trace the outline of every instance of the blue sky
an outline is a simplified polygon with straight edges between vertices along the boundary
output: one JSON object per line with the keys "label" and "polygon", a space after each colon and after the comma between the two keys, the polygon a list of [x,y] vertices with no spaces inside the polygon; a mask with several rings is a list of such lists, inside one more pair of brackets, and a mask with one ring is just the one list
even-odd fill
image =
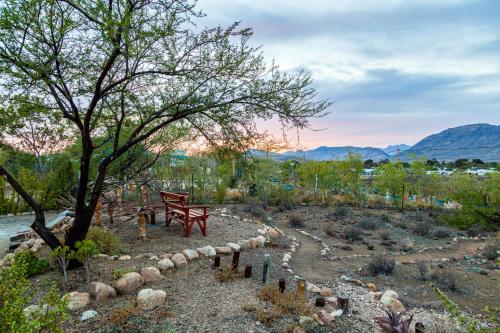
{"label": "blue sky", "polygon": [[[288,0],[200,0],[198,6],[207,16],[198,22],[202,26],[227,25],[235,21],[241,21],[241,26],[254,28],[253,44],[261,46],[267,60],[274,60],[284,71],[304,69],[312,73],[320,97],[331,99],[334,103],[327,117],[312,121],[311,126],[322,131],[301,131],[299,137],[291,135],[292,145],[304,147],[353,145],[362,146],[383,146],[400,143],[414,144],[427,135],[455,126],[474,123],[500,124],[500,0],[359,0],[345,1],[310,0],[306,1]],[[276,125],[262,124],[263,129],[278,133]]]}

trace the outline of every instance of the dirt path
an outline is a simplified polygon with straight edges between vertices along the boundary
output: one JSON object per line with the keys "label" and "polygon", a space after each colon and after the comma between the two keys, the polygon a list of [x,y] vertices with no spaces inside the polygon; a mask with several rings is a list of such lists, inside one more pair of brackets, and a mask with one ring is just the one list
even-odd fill
{"label": "dirt path", "polygon": [[404,254],[393,256],[391,257],[397,261],[414,261],[421,260],[430,261],[436,259],[446,258],[447,259],[456,258],[460,259],[467,255],[471,256],[477,253],[478,249],[485,246],[486,242],[469,240],[458,242],[455,246],[441,251],[437,250],[433,250],[420,253],[408,254]]}

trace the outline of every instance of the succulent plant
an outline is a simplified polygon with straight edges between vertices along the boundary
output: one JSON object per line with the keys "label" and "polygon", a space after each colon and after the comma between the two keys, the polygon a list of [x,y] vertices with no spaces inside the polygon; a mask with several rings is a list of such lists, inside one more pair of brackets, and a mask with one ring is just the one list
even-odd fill
{"label": "succulent plant", "polygon": [[396,313],[390,311],[386,311],[387,316],[381,316],[373,318],[380,327],[384,332],[391,333],[408,333],[409,331],[411,320],[412,322],[413,315],[408,319],[403,319],[404,311]]}

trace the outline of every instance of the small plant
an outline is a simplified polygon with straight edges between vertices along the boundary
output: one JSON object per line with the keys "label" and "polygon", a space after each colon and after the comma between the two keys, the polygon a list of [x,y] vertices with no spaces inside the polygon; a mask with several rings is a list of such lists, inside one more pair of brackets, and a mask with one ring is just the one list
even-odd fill
{"label": "small plant", "polygon": [[358,227],[364,230],[373,230],[377,229],[379,225],[379,221],[375,218],[369,217],[365,217],[358,223]]}
{"label": "small plant", "polygon": [[350,241],[353,241],[362,240],[362,232],[359,228],[355,227],[349,227],[348,229],[344,231],[344,238]]}
{"label": "small plant", "polygon": [[76,251],[74,251],[69,254],[69,258],[77,260],[83,264],[85,269],[87,278],[87,282],[90,282],[91,268],[91,260],[90,262],[91,257],[98,254],[97,246],[93,241],[89,240],[85,240],[81,242],[76,242],[75,245]]}
{"label": "small plant", "polygon": [[113,280],[117,280],[118,279],[127,273],[136,272],[138,271],[136,267],[134,266],[130,267],[124,268],[118,268],[113,270],[111,274]]}
{"label": "small plant", "polygon": [[395,313],[391,311],[386,311],[386,316],[375,317],[374,320],[384,332],[389,333],[408,333],[410,328],[411,320],[412,322],[413,315],[408,319],[403,319],[404,312]]}
{"label": "small plant", "polygon": [[115,310],[110,314],[109,318],[112,324],[119,326],[124,324],[130,317],[134,316],[137,312],[137,308],[135,303],[131,298],[126,305]]}
{"label": "small plant", "polygon": [[383,229],[378,232],[378,234],[381,239],[381,240],[386,241],[390,240],[391,238],[390,239],[390,234],[388,230],[387,229]]}
{"label": "small plant", "polygon": [[303,227],[304,225],[305,219],[303,215],[299,213],[292,213],[289,217],[289,222],[290,226],[295,227]]}
{"label": "small plant", "polygon": [[91,227],[87,235],[86,239],[93,241],[96,245],[99,253],[103,253],[111,255],[116,255],[122,253],[124,250],[124,246],[121,240],[111,232],[104,229],[95,227]]}
{"label": "small plant", "polygon": [[380,219],[385,222],[390,222],[390,217],[387,213],[383,213],[380,215]]}
{"label": "small plant", "polygon": [[456,292],[458,289],[457,282],[457,278],[455,274],[453,272],[449,271],[445,271],[443,272],[437,272],[433,274],[432,275],[432,280],[442,289]]}
{"label": "small plant", "polygon": [[418,261],[417,263],[417,267],[419,271],[420,275],[420,279],[424,281],[428,281],[430,278],[430,271],[428,263],[424,261]]}
{"label": "small plant", "polygon": [[446,238],[451,236],[451,231],[449,228],[445,227],[437,227],[432,230],[432,233],[435,238]]}
{"label": "small plant", "polygon": [[45,271],[49,268],[49,264],[48,260],[43,259],[39,259],[36,255],[32,250],[27,250],[19,252],[15,255],[14,260],[14,265],[19,268],[23,270],[25,276],[28,277],[34,276],[41,273]]}
{"label": "small plant", "polygon": [[400,249],[405,252],[413,251],[415,247],[415,245],[413,239],[410,237],[406,237],[400,240]]}
{"label": "small plant", "polygon": [[67,246],[59,246],[51,252],[51,256],[55,258],[58,263],[63,271],[64,281],[67,282],[67,268],[69,264],[70,256],[71,252],[70,248]]}
{"label": "small plant", "polygon": [[416,223],[413,229],[413,233],[416,235],[424,237],[428,235],[430,231],[431,227],[432,226],[428,223],[421,222],[423,223]]}
{"label": "small plant", "polygon": [[472,237],[476,237],[483,233],[485,230],[485,229],[484,225],[477,223],[473,225],[467,230],[467,232],[468,236]]}
{"label": "small plant", "polygon": [[223,183],[221,183],[217,185],[215,195],[215,200],[218,204],[222,204],[225,202],[226,198],[227,190],[227,186]]}
{"label": "small plant", "polygon": [[483,248],[481,252],[484,257],[489,260],[495,260],[500,257],[500,243],[496,242],[497,243],[493,243],[489,244]]}
{"label": "small plant", "polygon": [[244,277],[243,273],[238,271],[239,270],[233,270],[232,267],[226,266],[222,266],[221,269],[216,272],[216,278],[222,283],[227,282],[231,282],[244,278]]}
{"label": "small plant", "polygon": [[282,293],[277,286],[273,285],[269,285],[262,288],[257,295],[259,299],[267,303],[269,303],[273,306],[272,313],[275,318],[279,318],[283,315],[287,315],[287,314],[308,316],[312,315],[312,308],[305,302],[299,300],[296,295],[294,291],[284,292]]}
{"label": "small plant", "polygon": [[366,268],[367,272],[371,275],[373,276],[382,275],[390,275],[393,273],[395,266],[395,262],[393,259],[389,259],[383,256],[374,256],[368,264]]}
{"label": "small plant", "polygon": [[349,212],[349,208],[345,206],[337,206],[333,212],[328,215],[329,218],[334,219],[344,218],[348,216]]}
{"label": "small plant", "polygon": [[249,204],[244,207],[243,211],[261,220],[261,221],[265,221],[267,219],[267,215],[263,209],[259,206],[254,204]]}

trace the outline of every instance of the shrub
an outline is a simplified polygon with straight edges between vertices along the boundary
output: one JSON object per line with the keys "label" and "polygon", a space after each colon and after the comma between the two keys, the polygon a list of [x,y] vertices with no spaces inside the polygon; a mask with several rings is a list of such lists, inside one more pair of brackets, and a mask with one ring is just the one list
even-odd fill
{"label": "shrub", "polygon": [[289,216],[289,224],[293,227],[303,227],[304,225],[305,219],[303,215],[299,213],[294,213]]}
{"label": "shrub", "polygon": [[47,260],[43,259],[40,260],[32,250],[27,250],[19,252],[15,255],[14,260],[14,265],[22,270],[24,275],[28,277],[34,276],[41,273],[45,271],[49,268],[49,263]]}
{"label": "shrub", "polygon": [[411,314],[410,318],[405,320],[403,319],[404,311],[397,313],[390,311],[386,311],[387,316],[381,316],[373,318],[376,324],[377,323],[383,332],[390,333],[406,333],[410,332],[410,326],[413,316]]}
{"label": "shrub", "polygon": [[109,318],[112,324],[119,326],[119,325],[123,325],[128,319],[136,314],[138,310],[133,300],[129,300],[126,306],[123,306],[119,308],[114,310],[110,315]]}
{"label": "shrub", "polygon": [[417,267],[419,271],[420,275],[420,279],[424,281],[428,281],[430,278],[430,272],[429,265],[424,261],[418,261],[417,263]]}
{"label": "shrub", "polygon": [[74,259],[79,261],[79,262],[83,263],[86,273],[88,284],[90,281],[90,275],[91,265],[90,258],[93,256],[98,254],[98,251],[96,245],[93,241],[89,240],[85,240],[81,242],[76,242],[75,245],[76,250],[70,254],[70,259]]}
{"label": "shrub", "polygon": [[406,237],[400,240],[400,249],[405,252],[414,250],[415,245],[413,239],[409,237]]}
{"label": "shrub", "polygon": [[263,209],[259,206],[255,204],[249,204],[245,206],[243,210],[244,212],[248,213],[254,217],[258,218],[263,221],[265,221],[267,217],[267,215]]}
{"label": "shrub", "polygon": [[471,226],[467,231],[468,236],[472,237],[476,237],[483,233],[485,231],[485,227],[483,225],[479,224],[475,224]]}
{"label": "shrub", "polygon": [[395,265],[395,261],[392,259],[387,258],[383,256],[374,256],[370,261],[367,266],[367,271],[370,275],[374,276],[381,275],[391,275],[394,269]]}
{"label": "shrub", "polygon": [[67,317],[66,302],[61,299],[56,288],[53,284],[49,291],[40,301],[39,308],[27,314],[23,310],[31,301],[30,293],[31,285],[30,281],[26,277],[23,267],[14,266],[0,270],[0,332],[11,333],[46,332],[60,333],[64,332],[60,325]]}
{"label": "shrub", "polygon": [[432,230],[432,232],[433,236],[437,238],[443,238],[450,237],[451,235],[451,230],[445,227],[437,227]]}
{"label": "shrub", "polygon": [[216,273],[216,277],[218,281],[222,283],[227,282],[232,282],[244,278],[244,274],[237,270],[231,268],[233,267],[227,266],[222,266]]}
{"label": "shrub", "polygon": [[390,240],[390,234],[388,230],[387,229],[383,229],[378,232],[379,237],[383,240],[385,241]]}
{"label": "shrub", "polygon": [[327,235],[334,237],[337,235],[337,229],[335,225],[329,224],[324,230]]}
{"label": "shrub", "polygon": [[70,248],[67,246],[59,246],[51,252],[51,256],[55,258],[63,271],[64,281],[67,282],[67,268],[69,264],[71,253]]}
{"label": "shrub", "polygon": [[227,191],[227,186],[224,184],[222,183],[217,186],[215,194],[215,199],[218,204],[222,204],[225,202]]}
{"label": "shrub", "polygon": [[350,227],[344,231],[344,238],[351,241],[362,240],[362,232],[359,228],[355,227]]}
{"label": "shrub", "polygon": [[385,222],[390,222],[390,217],[387,213],[383,213],[380,215],[380,219]]}
{"label": "shrub", "polygon": [[413,231],[413,233],[419,236],[420,236],[424,237],[428,235],[431,228],[431,225],[427,223],[418,223],[414,226]]}
{"label": "shrub", "polygon": [[103,253],[111,255],[116,255],[122,253],[124,250],[124,246],[120,238],[119,238],[112,233],[104,229],[95,227],[91,227],[87,235],[86,239],[93,241],[96,245],[99,253]]}
{"label": "shrub", "polygon": [[377,229],[379,225],[379,221],[375,218],[368,217],[364,217],[358,224],[358,225],[361,229],[368,230],[373,230]]}
{"label": "shrub", "polygon": [[500,243],[491,243],[493,244],[489,244],[482,249],[482,254],[486,259],[490,260],[494,260],[500,257]]}
{"label": "shrub", "polygon": [[137,272],[138,271],[136,267],[134,266],[130,267],[124,268],[118,268],[113,270],[111,274],[112,278],[115,280],[119,279],[119,278],[128,273],[135,272]]}
{"label": "shrub", "polygon": [[343,218],[348,216],[349,212],[349,208],[345,206],[336,206],[334,212],[330,214],[329,218]]}
{"label": "shrub", "polygon": [[442,289],[443,289],[451,291],[457,291],[458,289],[457,282],[457,278],[455,274],[453,272],[449,271],[445,271],[441,272],[436,272],[432,274],[432,280]]}

